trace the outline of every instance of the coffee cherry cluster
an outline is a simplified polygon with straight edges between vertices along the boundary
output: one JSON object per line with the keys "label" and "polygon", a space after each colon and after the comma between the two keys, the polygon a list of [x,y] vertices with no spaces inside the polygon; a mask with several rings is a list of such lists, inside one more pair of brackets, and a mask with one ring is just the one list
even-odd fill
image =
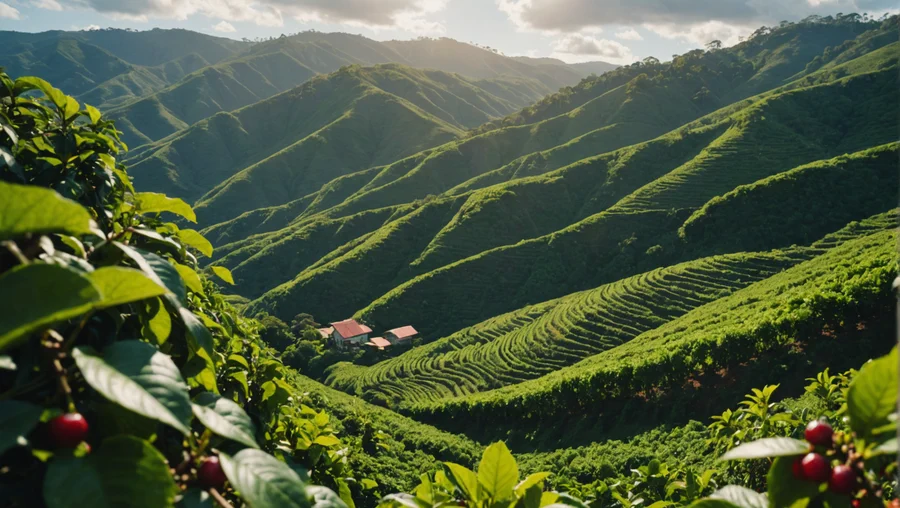
{"label": "coffee cherry cluster", "polygon": [[[803,456],[796,459],[792,469],[795,478],[816,483],[827,483],[830,491],[836,494],[853,496],[861,492],[864,478],[861,457],[856,452],[852,443],[840,445],[844,437],[841,433],[836,434],[828,423],[816,420],[809,423],[805,430],[804,437],[813,446],[812,451]],[[859,501],[854,499],[851,505],[858,505]]]}

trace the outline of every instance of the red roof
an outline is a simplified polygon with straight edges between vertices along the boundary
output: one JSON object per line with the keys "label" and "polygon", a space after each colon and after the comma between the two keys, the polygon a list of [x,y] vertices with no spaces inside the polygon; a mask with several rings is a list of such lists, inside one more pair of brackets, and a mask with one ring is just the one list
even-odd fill
{"label": "red roof", "polygon": [[318,329],[318,330],[320,334],[323,338],[329,338],[334,330],[334,327],[328,327],[326,328],[322,328]]}
{"label": "red roof", "polygon": [[354,337],[370,333],[373,331],[368,327],[363,325],[352,319],[348,319],[340,322],[330,323],[343,339],[348,339]]}
{"label": "red roof", "polygon": [[391,343],[387,340],[381,337],[374,337],[369,340],[369,342],[375,346],[382,348],[391,346]]}
{"label": "red roof", "polygon": [[405,326],[397,328],[388,331],[387,333],[392,334],[397,337],[397,339],[401,340],[410,338],[418,334],[417,330],[412,326]]}

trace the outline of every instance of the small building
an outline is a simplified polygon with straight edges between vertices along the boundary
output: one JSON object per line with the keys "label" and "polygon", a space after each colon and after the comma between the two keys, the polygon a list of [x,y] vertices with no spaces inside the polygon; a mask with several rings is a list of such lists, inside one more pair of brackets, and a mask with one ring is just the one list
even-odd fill
{"label": "small building", "polygon": [[383,350],[388,347],[392,345],[389,341],[382,337],[374,337],[369,340],[365,345],[376,348],[379,350]]}
{"label": "small building", "polygon": [[330,324],[333,329],[331,336],[335,346],[342,349],[349,346],[360,346],[368,341],[368,335],[373,331],[368,327],[363,325],[352,319],[341,321]]}
{"label": "small building", "polygon": [[392,345],[411,345],[413,339],[418,336],[417,330],[412,326],[405,326],[393,329],[386,332],[385,337]]}
{"label": "small building", "polygon": [[326,328],[319,328],[318,331],[320,335],[323,339],[327,339],[331,338],[334,331],[334,327],[328,327]]}

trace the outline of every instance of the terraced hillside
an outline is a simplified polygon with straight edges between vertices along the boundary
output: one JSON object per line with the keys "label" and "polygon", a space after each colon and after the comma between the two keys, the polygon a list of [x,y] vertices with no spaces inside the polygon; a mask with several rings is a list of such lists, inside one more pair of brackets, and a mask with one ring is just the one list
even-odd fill
{"label": "terraced hillside", "polygon": [[[858,90],[840,90],[832,98],[818,96],[828,91],[813,90],[815,86],[835,83],[843,77],[881,70],[880,83],[872,85],[875,107],[892,108],[889,102],[875,106],[890,84],[890,67],[896,66],[896,46],[891,44],[889,23],[844,41],[874,26],[870,22],[845,27],[804,27],[798,34],[791,26],[731,50],[693,53],[671,64],[642,64],[616,70],[536,105],[534,116],[547,113],[550,104],[581,104],[570,112],[532,125],[486,132],[464,140],[437,147],[383,167],[370,168],[328,183],[321,190],[274,206],[259,209],[212,227],[207,232],[222,241],[236,242],[219,252],[265,250],[271,259],[272,247],[305,226],[305,222],[327,217],[330,221],[355,215],[360,212],[407,204],[431,194],[461,195],[508,181],[519,181],[514,187],[492,189],[471,197],[464,210],[466,220],[455,220],[442,230],[425,251],[408,259],[412,265],[406,274],[425,273],[500,246],[547,235],[607,208],[631,192],[698,156],[698,154],[723,134],[720,129],[734,128],[732,140],[721,139],[723,145],[731,142],[745,161],[748,152],[738,144],[747,143],[769,150],[765,136],[776,136],[770,157],[779,157],[784,151],[802,147],[793,158],[776,162],[798,165],[839,151],[816,153],[817,143],[829,144],[843,127],[823,125],[834,132],[769,132],[765,126],[768,112],[785,117],[785,129],[793,129],[789,91],[812,97],[806,100],[834,100],[837,107],[847,108],[846,99]],[[684,106],[687,120],[699,116],[703,107],[715,107],[716,101],[694,102],[697,88],[721,87],[723,94],[737,83],[753,81],[755,87],[765,83],[782,86],[755,99],[739,101],[651,142],[615,152],[620,147],[654,136],[680,122],[658,112],[678,110],[670,104],[683,104],[686,96],[691,106]],[[812,57],[812,49],[833,42],[827,57]],[[751,52],[749,46],[774,50],[754,52],[754,60],[744,62],[736,55]],[[648,84],[642,78],[628,85],[630,79],[641,71],[657,75]],[[789,48],[800,43],[801,61],[791,61]],[[876,108],[852,113],[860,118],[877,114]],[[890,122],[889,114],[873,120],[883,126]],[[566,173],[580,174],[566,183],[559,176]],[[752,169],[778,172],[764,164]],[[855,132],[865,132],[865,125],[850,126]],[[289,280],[266,281],[270,288]],[[527,179],[538,174],[549,177],[539,181]],[[788,82],[780,77],[796,70]],[[715,191],[731,191],[730,183]],[[641,167],[647,171],[629,171],[628,167]]]}
{"label": "terraced hillside", "polygon": [[330,372],[327,383],[344,391],[392,405],[428,402],[444,397],[463,396],[537,378],[624,343],[679,316],[805,260],[808,256],[800,252],[736,254],[698,260],[659,269],[590,290],[522,309],[484,322],[369,368],[343,363]]}
{"label": "terraced hillside", "polygon": [[[890,192],[879,199],[868,199],[870,186],[893,178],[893,145],[867,152],[864,148],[894,141],[895,116],[882,113],[898,110],[896,66],[807,87],[792,88],[729,107],[656,140],[591,158],[546,174],[436,200],[443,203],[463,197],[467,200],[451,220],[427,229],[438,232],[421,252],[401,254],[409,266],[390,273],[370,274],[360,291],[377,290],[393,284],[395,288],[381,297],[375,292],[354,296],[353,304],[368,297],[376,300],[357,314],[377,326],[386,326],[399,319],[419,323],[423,332],[433,337],[449,334],[461,327],[522,306],[588,288],[664,264],[714,253],[744,250],[721,242],[706,252],[701,245],[686,247],[677,237],[678,227],[661,227],[658,217],[679,209],[686,216],[667,219],[676,224],[710,201],[737,188],[822,159],[860,150],[857,166],[842,160],[824,161],[815,164],[841,167],[847,175],[858,169],[868,178],[845,190],[854,196],[836,220],[858,220],[892,207]],[[351,264],[331,264],[316,274],[308,270],[274,288],[253,305],[288,316],[301,311],[301,306],[317,315],[350,311],[354,307],[322,287],[339,287],[352,266],[379,265],[375,258],[365,259],[359,249]],[[280,238],[303,225],[302,219],[298,225],[254,239],[257,246],[278,244]],[[826,224],[810,226],[819,236],[828,232]],[[773,236],[770,243],[751,250],[785,245]],[[613,227],[619,228],[613,237],[602,236]],[[238,271],[253,265],[244,259]],[[243,278],[254,277],[252,268]],[[809,193],[799,199],[814,199]],[[385,230],[382,236],[398,233]]]}
{"label": "terraced hillside", "polygon": [[[682,316],[636,337],[632,340],[542,377],[491,391],[403,407],[411,416],[446,430],[468,432],[481,438],[496,438],[499,433],[521,437],[538,429],[538,420],[558,422],[556,428],[574,429],[586,422],[596,429],[617,420],[620,409],[632,399],[652,404],[663,404],[668,394],[686,397],[699,406],[705,406],[703,384],[723,382],[719,375],[746,362],[776,363],[786,350],[811,346],[818,341],[830,341],[837,355],[842,347],[853,347],[833,339],[872,320],[887,319],[893,304],[889,286],[897,273],[896,231],[883,231],[849,241],[792,268],[695,309]],[[892,340],[888,334],[884,340],[888,348]]]}

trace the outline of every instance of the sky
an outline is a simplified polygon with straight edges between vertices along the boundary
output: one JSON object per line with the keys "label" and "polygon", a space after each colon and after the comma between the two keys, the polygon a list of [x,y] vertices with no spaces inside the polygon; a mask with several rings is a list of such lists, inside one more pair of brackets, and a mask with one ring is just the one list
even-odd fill
{"label": "sky", "polygon": [[664,60],[719,39],[728,47],[763,25],[773,25],[783,20],[796,21],[812,14],[825,15],[854,12],[875,15],[897,11],[897,0],[0,0],[0,29],[33,32],[58,29],[76,30],[112,27],[145,30],[153,28],[183,28],[236,39],[275,36],[309,30],[356,33],[378,40],[448,37],[489,47],[511,56],[555,57],[568,62],[601,61],[624,65],[651,56]]}

